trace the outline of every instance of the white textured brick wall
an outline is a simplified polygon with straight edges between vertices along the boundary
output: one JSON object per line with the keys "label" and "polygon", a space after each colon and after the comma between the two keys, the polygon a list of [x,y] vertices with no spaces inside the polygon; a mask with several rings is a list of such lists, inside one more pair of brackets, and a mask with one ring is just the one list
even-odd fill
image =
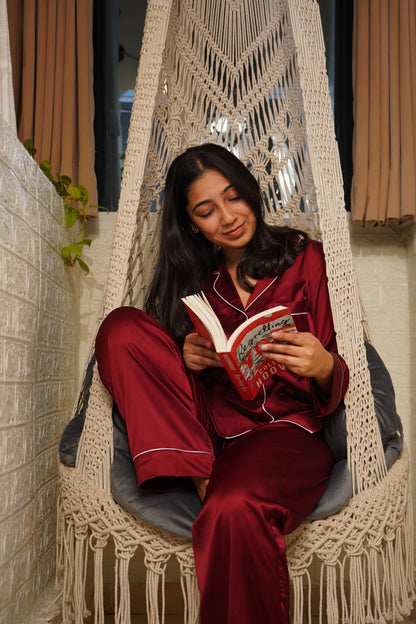
{"label": "white textured brick wall", "polygon": [[63,206],[52,186],[6,124],[0,122],[0,431],[0,624],[25,624],[34,621],[35,604],[54,577],[55,552],[57,444],[74,402],[78,373],[78,306],[74,273],[64,267],[58,249],[68,241],[68,233],[63,224]]}

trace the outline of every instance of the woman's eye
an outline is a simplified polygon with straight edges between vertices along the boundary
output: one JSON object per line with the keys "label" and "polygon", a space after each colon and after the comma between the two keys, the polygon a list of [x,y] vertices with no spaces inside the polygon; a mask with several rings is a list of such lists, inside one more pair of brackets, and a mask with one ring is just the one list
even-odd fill
{"label": "woman's eye", "polygon": [[240,200],[240,196],[232,196],[234,197],[230,197],[229,200],[230,201],[232,202]]}
{"label": "woman's eye", "polygon": [[206,212],[205,212],[201,214],[202,213],[195,215],[199,218],[205,218],[211,215],[213,211],[214,210],[210,210]]}

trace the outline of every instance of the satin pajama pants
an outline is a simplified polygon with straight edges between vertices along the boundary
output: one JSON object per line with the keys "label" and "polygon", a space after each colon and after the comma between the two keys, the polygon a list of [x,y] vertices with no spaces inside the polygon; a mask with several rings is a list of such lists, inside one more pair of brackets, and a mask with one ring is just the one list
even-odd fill
{"label": "satin pajama pants", "polygon": [[220,440],[215,436],[199,378],[186,371],[180,351],[168,332],[152,319],[136,308],[118,308],[109,315],[100,328],[96,342],[96,355],[102,380],[114,399],[126,424],[139,484],[143,487],[171,488],[191,476],[209,476],[210,480],[204,505],[192,528],[194,553],[201,598],[200,608],[201,624],[289,624],[289,585],[284,536],[294,530],[309,514],[325,489],[332,464],[331,454],[318,434],[313,435],[295,425],[282,421],[258,426],[253,431],[231,441]]}

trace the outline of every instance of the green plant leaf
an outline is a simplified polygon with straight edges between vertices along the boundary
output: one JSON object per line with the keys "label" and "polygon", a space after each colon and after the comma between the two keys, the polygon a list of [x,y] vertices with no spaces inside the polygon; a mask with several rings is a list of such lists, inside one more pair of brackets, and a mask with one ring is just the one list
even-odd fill
{"label": "green plant leaf", "polygon": [[67,204],[67,210],[65,214],[65,222],[68,228],[72,227],[77,221],[79,218],[79,211],[75,208],[74,208],[69,204]]}
{"label": "green plant leaf", "polygon": [[55,182],[54,185],[56,190],[59,195],[65,202],[68,207],[72,206],[73,205],[66,200],[71,197],[70,196],[65,186],[60,183],[62,182]]}
{"label": "green plant leaf", "polygon": [[56,188],[56,182],[51,171],[52,169],[52,165],[48,161],[44,160],[38,165],[44,174],[54,185]]}
{"label": "green plant leaf", "polygon": [[46,172],[47,171],[51,172],[52,168],[52,166],[50,162],[46,160],[43,160],[39,165],[42,170],[42,171]]}
{"label": "green plant leaf", "polygon": [[88,192],[86,188],[84,186],[80,185],[75,185],[71,184],[68,188],[69,191],[74,201],[80,201],[83,205],[85,207],[88,201]]}
{"label": "green plant leaf", "polygon": [[26,139],[23,144],[24,146],[33,158],[36,153],[36,149],[34,148],[33,141],[30,139]]}
{"label": "green plant leaf", "polygon": [[84,272],[87,276],[88,275],[90,271],[88,266],[81,258],[77,257],[76,260],[81,268]]}
{"label": "green plant leaf", "polygon": [[78,187],[77,185],[73,185],[71,184],[68,189],[71,196],[74,200],[75,201],[81,201],[82,195],[81,191]]}
{"label": "green plant leaf", "polygon": [[61,253],[65,256],[72,254],[79,256],[82,254],[82,243],[74,243],[64,247],[61,249]]}
{"label": "green plant leaf", "polygon": [[[88,216],[85,209],[88,203],[89,192],[83,185],[76,184],[72,184],[72,180],[69,176],[56,174],[56,180],[52,172],[52,166],[49,161],[43,160],[39,165],[39,167],[47,178],[48,178],[63,201],[65,212],[65,223],[68,228],[72,227],[77,221],[80,221],[80,228],[82,236],[81,240],[64,247],[60,251],[65,265],[73,267],[77,261],[85,274],[89,274],[89,266],[80,258],[84,246],[90,246],[92,241],[84,238],[86,225],[88,220]],[[33,143],[29,138],[24,143],[25,147],[33,157],[36,152]],[[92,205],[100,210],[108,210],[102,206]]]}
{"label": "green plant leaf", "polygon": [[63,185],[68,186],[71,184],[72,180],[69,176],[64,175],[60,176],[58,175],[57,177],[59,178]]}

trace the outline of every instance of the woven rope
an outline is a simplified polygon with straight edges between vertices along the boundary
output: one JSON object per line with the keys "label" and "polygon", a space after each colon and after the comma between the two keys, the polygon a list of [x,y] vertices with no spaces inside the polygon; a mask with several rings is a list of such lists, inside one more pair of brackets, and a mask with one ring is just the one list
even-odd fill
{"label": "woven rope", "polygon": [[[320,566],[321,610],[331,624],[341,620],[346,623],[381,622],[409,612],[413,600],[412,553],[408,458],[406,452],[387,474],[375,416],[363,340],[363,318],[349,243],[348,227],[343,204],[343,190],[326,74],[323,42],[317,3],[306,0],[149,0],[125,163],[121,197],[107,284],[96,328],[108,312],[121,303],[141,306],[157,252],[160,203],[166,173],[172,159],[188,146],[211,140],[230,148],[250,168],[262,188],[268,221],[297,226],[322,239],[326,258],[330,294],[339,348],[351,370],[350,389],[346,398],[350,466],[358,493],[343,511],[327,520],[302,525],[288,540],[288,555],[294,590],[293,618],[296,624],[310,620],[312,577],[308,569],[315,560]],[[166,563],[172,555],[179,560],[185,604],[185,622],[195,624],[198,620],[198,601],[191,545],[145,526],[115,504],[109,492],[109,469],[112,456],[111,400],[95,371],[75,470],[62,468],[59,551],[65,621],[81,622],[86,609],[84,595],[87,551],[94,550],[96,624],[103,624],[102,552],[109,539],[114,540],[116,556],[116,623],[129,623],[128,567],[137,546],[143,547],[148,571],[147,592],[149,623],[163,621],[164,604],[158,601],[159,588],[163,592]],[[344,588],[348,579],[350,587],[350,598]]]}
{"label": "woven rope", "polygon": [[336,144],[327,76],[325,70],[325,56],[319,12],[316,3],[295,0],[289,3],[294,37],[297,44],[298,58],[306,117],[309,151],[316,191],[328,278],[328,284],[339,350],[347,361],[351,373],[348,393],[346,397],[348,442],[350,468],[354,478],[354,485],[358,491],[378,481],[386,472],[384,457],[376,419],[363,338],[363,318],[349,238],[349,231],[344,207],[342,178],[338,151]]}

